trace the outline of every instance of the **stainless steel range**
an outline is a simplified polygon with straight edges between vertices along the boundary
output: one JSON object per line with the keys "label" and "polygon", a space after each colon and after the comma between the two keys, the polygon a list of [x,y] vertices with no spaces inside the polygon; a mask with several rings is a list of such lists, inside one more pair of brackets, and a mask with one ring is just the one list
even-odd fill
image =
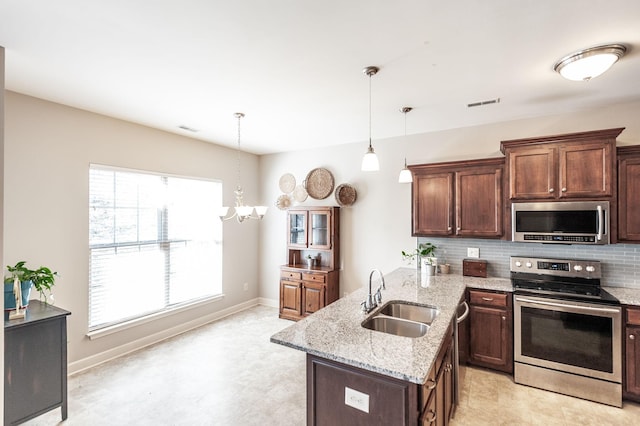
{"label": "stainless steel range", "polygon": [[547,259],[512,256],[511,261],[511,279],[514,286],[514,382],[620,407],[622,402],[621,306],[617,299],[601,288],[601,269],[599,261],[585,260]]}

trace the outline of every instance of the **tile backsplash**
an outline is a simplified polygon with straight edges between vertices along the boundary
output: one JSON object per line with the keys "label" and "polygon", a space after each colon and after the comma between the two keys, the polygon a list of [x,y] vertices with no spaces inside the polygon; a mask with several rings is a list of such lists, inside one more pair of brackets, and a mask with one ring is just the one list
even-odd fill
{"label": "tile backsplash", "polygon": [[480,248],[480,258],[488,262],[488,276],[509,278],[509,257],[514,255],[569,259],[595,259],[601,262],[603,278],[601,283],[606,286],[634,288],[640,289],[640,245],[628,244],[615,244],[603,246],[562,245],[531,243],[519,243],[507,241],[480,239],[434,238],[419,238],[417,243],[430,242],[437,246],[436,253],[439,263],[450,263],[452,273],[462,274],[462,260],[467,258],[467,248]]}

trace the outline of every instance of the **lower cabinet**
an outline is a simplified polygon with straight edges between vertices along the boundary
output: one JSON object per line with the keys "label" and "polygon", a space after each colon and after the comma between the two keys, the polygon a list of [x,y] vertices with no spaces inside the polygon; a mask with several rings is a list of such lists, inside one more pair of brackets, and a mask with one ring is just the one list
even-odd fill
{"label": "lower cabinet", "polygon": [[338,299],[338,271],[313,270],[290,267],[282,267],[280,281],[280,308],[279,317],[285,319],[298,320],[319,310]]}
{"label": "lower cabinet", "polygon": [[454,410],[453,377],[453,337],[451,328],[438,354],[425,384],[421,385],[397,379],[307,354],[307,425],[414,425],[414,424],[442,426],[448,425]]}
{"label": "lower cabinet", "polygon": [[512,298],[510,293],[469,289],[468,294],[468,301],[470,310],[469,317],[469,344],[468,363],[509,373],[513,373],[513,319]]}
{"label": "lower cabinet", "polygon": [[623,390],[625,399],[634,400],[640,402],[640,308],[635,308],[626,306],[624,310],[625,314],[625,345],[624,349],[625,357],[625,376]]}

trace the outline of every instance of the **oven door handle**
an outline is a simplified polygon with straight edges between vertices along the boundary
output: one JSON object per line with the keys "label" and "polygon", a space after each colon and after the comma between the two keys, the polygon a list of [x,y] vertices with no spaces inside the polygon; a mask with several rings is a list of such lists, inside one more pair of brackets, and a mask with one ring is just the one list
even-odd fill
{"label": "oven door handle", "polygon": [[607,308],[594,307],[577,305],[544,301],[534,300],[518,297],[514,299],[519,302],[523,302],[528,303],[549,306],[565,308],[570,308],[580,310],[601,312],[616,313],[621,312],[617,309]]}
{"label": "oven door handle", "polygon": [[601,205],[597,205],[598,219],[598,232],[596,237],[597,241],[601,241],[604,233],[604,214],[603,209]]}

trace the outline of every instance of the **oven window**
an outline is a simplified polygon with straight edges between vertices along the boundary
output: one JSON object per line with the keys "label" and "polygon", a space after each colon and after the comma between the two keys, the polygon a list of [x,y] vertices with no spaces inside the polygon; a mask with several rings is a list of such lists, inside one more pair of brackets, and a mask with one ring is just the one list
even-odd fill
{"label": "oven window", "polygon": [[521,349],[522,355],[555,362],[609,373],[613,373],[613,326],[611,318],[525,307],[521,307]]}

